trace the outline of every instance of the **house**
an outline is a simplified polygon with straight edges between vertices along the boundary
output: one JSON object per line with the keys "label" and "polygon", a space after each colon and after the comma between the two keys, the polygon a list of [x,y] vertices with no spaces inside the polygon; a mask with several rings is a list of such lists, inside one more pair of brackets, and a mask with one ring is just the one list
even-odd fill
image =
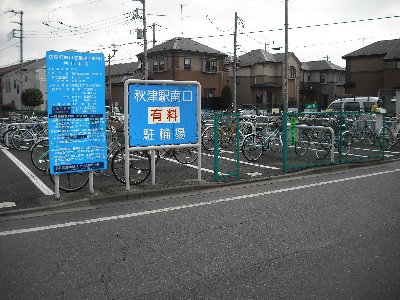
{"label": "house", "polygon": [[[152,48],[147,51],[148,67],[148,79],[159,80],[192,81],[197,81],[201,84],[202,106],[210,106],[214,108],[221,104],[221,93],[224,86],[228,85],[229,79],[229,73],[224,70],[224,59],[227,55],[210,47],[197,42],[189,38],[176,37]],[[142,63],[144,62],[144,54],[140,52],[137,56]]]}
{"label": "house", "polygon": [[345,79],[345,69],[326,60],[320,60],[314,61],[303,62],[301,67],[300,84],[300,109],[304,108],[305,105],[309,103],[316,103],[320,109],[325,109],[334,100],[345,93],[344,87]]}
{"label": "house", "polygon": [[30,88],[36,88],[42,91],[44,99],[44,104],[37,108],[39,110],[46,110],[46,71],[45,58],[42,59],[30,61],[23,64],[22,68],[18,65],[13,66],[1,75],[2,86],[1,93],[1,105],[3,109],[17,109],[21,110],[26,109],[21,102],[21,91]]}
{"label": "house", "polygon": [[[8,105],[3,107],[3,88],[5,88],[5,84],[4,82],[3,75],[4,75],[20,67],[19,63],[18,65],[14,65],[6,67],[0,68],[0,111],[3,109],[8,108]],[[11,90],[11,83],[9,80],[7,84],[8,85],[7,90]],[[5,94],[5,89],[4,92]]]}
{"label": "house", "polygon": [[[284,61],[285,53],[272,54],[262,49],[257,49],[244,54],[239,57],[239,66],[236,75],[237,108],[244,104],[252,104],[266,109],[270,112],[274,108],[283,109],[283,103],[285,83]],[[298,106],[299,102],[299,78],[301,63],[293,52],[288,52],[288,65],[289,75],[288,90],[289,106]]]}
{"label": "house", "polygon": [[400,39],[382,40],[369,45],[345,55],[342,58],[346,60],[346,82],[345,84],[346,94],[353,94],[357,96],[387,96],[392,97],[396,95],[396,90],[400,90]]}
{"label": "house", "polygon": [[[106,89],[107,87],[106,96],[106,104],[111,107],[123,107],[124,101],[124,82],[128,79],[143,79],[143,75],[140,70],[140,62],[132,62],[130,63],[125,63],[109,65],[106,65]],[[110,75],[111,73],[111,87],[110,84]]]}

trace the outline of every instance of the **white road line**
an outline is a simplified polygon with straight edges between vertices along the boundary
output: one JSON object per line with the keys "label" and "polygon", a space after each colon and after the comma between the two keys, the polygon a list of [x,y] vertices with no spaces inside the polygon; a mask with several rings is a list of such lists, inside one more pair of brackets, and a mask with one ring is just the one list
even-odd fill
{"label": "white road line", "polygon": [[[186,166],[192,168],[197,169],[197,163],[196,165],[188,164],[183,164],[178,161],[175,159],[165,157],[161,158],[163,159],[170,162],[177,163],[177,164]],[[214,173],[214,170],[207,169],[205,168],[201,168],[201,171],[210,173]]]}
{"label": "white road line", "polygon": [[319,182],[311,184],[296,186],[290,188],[286,188],[256,193],[224,198],[203,202],[179,206],[168,207],[164,208],[127,214],[106,217],[90,219],[79,221],[56,224],[52,225],[28,228],[0,232],[0,236],[4,236],[13,235],[32,232],[36,232],[62,228],[103,222],[137,217],[181,210],[199,207],[221,203],[247,199],[268,195],[276,194],[304,189],[331,184],[354,180],[398,172],[400,171],[400,169],[390,170],[362,175],[327,181]]}
{"label": "white road line", "polygon": [[[250,165],[253,166],[261,168],[277,170],[280,170],[280,168],[271,166],[258,164],[240,160],[240,164]],[[222,159],[229,161],[236,162],[236,159],[229,158],[221,156],[218,156]],[[202,152],[203,155],[211,157],[213,157],[215,156],[210,154],[204,153]],[[230,153],[227,151],[222,151],[222,153],[225,152]]]}
{"label": "white road line", "polygon": [[54,195],[54,192],[50,189],[32,172],[20,161],[6,149],[1,149],[5,155],[9,157],[11,161],[13,161],[19,168],[40,190],[42,192],[46,195]]}

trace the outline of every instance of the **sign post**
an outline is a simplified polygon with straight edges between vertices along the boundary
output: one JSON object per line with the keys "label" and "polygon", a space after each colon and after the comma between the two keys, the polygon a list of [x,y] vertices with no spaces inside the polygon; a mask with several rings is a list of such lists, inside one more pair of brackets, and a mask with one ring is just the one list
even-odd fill
{"label": "sign post", "polygon": [[[129,151],[136,151],[162,149],[196,147],[198,148],[198,179],[201,180],[201,100],[200,83],[191,81],[171,81],[167,80],[163,81],[145,80],[126,80],[124,87],[125,93],[124,114],[125,142],[125,168],[126,190],[130,190],[129,181],[129,163],[126,161],[129,156]],[[155,172],[154,155],[152,155],[152,181],[155,185]]]}
{"label": "sign post", "polygon": [[105,99],[105,72],[104,55],[100,53],[92,54],[88,53],[47,51],[46,56],[46,72],[47,78],[49,143],[50,165],[50,173],[55,175],[56,183],[56,198],[59,197],[59,175],[67,173],[80,172],[89,172],[89,190],[93,194],[93,170],[103,170],[107,168],[106,124]]}

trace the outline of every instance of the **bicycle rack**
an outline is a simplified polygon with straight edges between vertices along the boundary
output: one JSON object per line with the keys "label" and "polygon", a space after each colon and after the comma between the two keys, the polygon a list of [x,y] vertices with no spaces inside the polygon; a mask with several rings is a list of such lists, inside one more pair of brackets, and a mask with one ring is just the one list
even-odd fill
{"label": "bicycle rack", "polygon": [[325,126],[316,126],[302,125],[298,125],[295,127],[302,129],[300,128],[307,129],[319,129],[327,131],[329,131],[331,135],[331,161],[333,164],[334,160],[334,150],[335,136],[333,128]]}

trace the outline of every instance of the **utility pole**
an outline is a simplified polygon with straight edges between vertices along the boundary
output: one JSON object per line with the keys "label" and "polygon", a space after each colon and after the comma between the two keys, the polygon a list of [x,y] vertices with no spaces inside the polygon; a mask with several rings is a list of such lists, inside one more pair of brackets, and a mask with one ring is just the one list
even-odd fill
{"label": "utility pole", "polygon": [[21,87],[20,92],[22,95],[23,87],[23,76],[22,72],[23,66],[23,11],[19,11],[9,10],[5,12],[7,13],[10,12],[15,14],[13,15],[20,14],[20,22],[12,22],[20,25],[20,29],[18,30],[13,29],[13,37],[15,37],[19,38],[17,36],[15,36],[15,31],[19,31],[20,33],[19,37],[20,40],[20,83]]}
{"label": "utility pole", "polygon": [[234,29],[234,60],[233,64],[234,72],[234,81],[233,100],[233,109],[235,113],[237,109],[237,51],[236,53],[237,47],[237,12],[235,12]]}
{"label": "utility pole", "polygon": [[138,1],[142,3],[143,5],[143,10],[142,8],[143,14],[142,18],[143,22],[143,30],[144,48],[144,79],[147,80],[148,78],[148,67],[147,48],[147,35],[146,20],[145,1],[146,0],[132,0],[134,1]]}
{"label": "utility pole", "polygon": [[287,113],[288,109],[288,74],[288,25],[288,0],[285,0],[285,58],[284,69],[285,75],[284,94],[284,112]]}
{"label": "utility pole", "polygon": [[154,48],[156,43],[155,28],[155,24],[154,22],[152,26],[153,36],[153,46]]}
{"label": "utility pole", "polygon": [[287,127],[288,117],[287,119],[288,105],[288,69],[288,0],[285,0],[285,47],[284,70],[285,75],[284,90],[284,102],[283,121],[282,119],[283,125],[283,162],[283,172],[287,172],[288,167],[287,164],[287,156],[288,158],[287,152],[288,132]]}
{"label": "utility pole", "polygon": [[112,99],[112,89],[111,72],[111,63],[110,65],[111,60],[115,55],[115,54],[118,50],[116,49],[116,45],[114,44],[112,44],[113,49],[112,50],[113,54],[112,55],[110,54],[108,55],[108,59],[109,79],[108,78],[109,84],[109,104],[111,112],[112,112],[112,108],[113,104]]}

